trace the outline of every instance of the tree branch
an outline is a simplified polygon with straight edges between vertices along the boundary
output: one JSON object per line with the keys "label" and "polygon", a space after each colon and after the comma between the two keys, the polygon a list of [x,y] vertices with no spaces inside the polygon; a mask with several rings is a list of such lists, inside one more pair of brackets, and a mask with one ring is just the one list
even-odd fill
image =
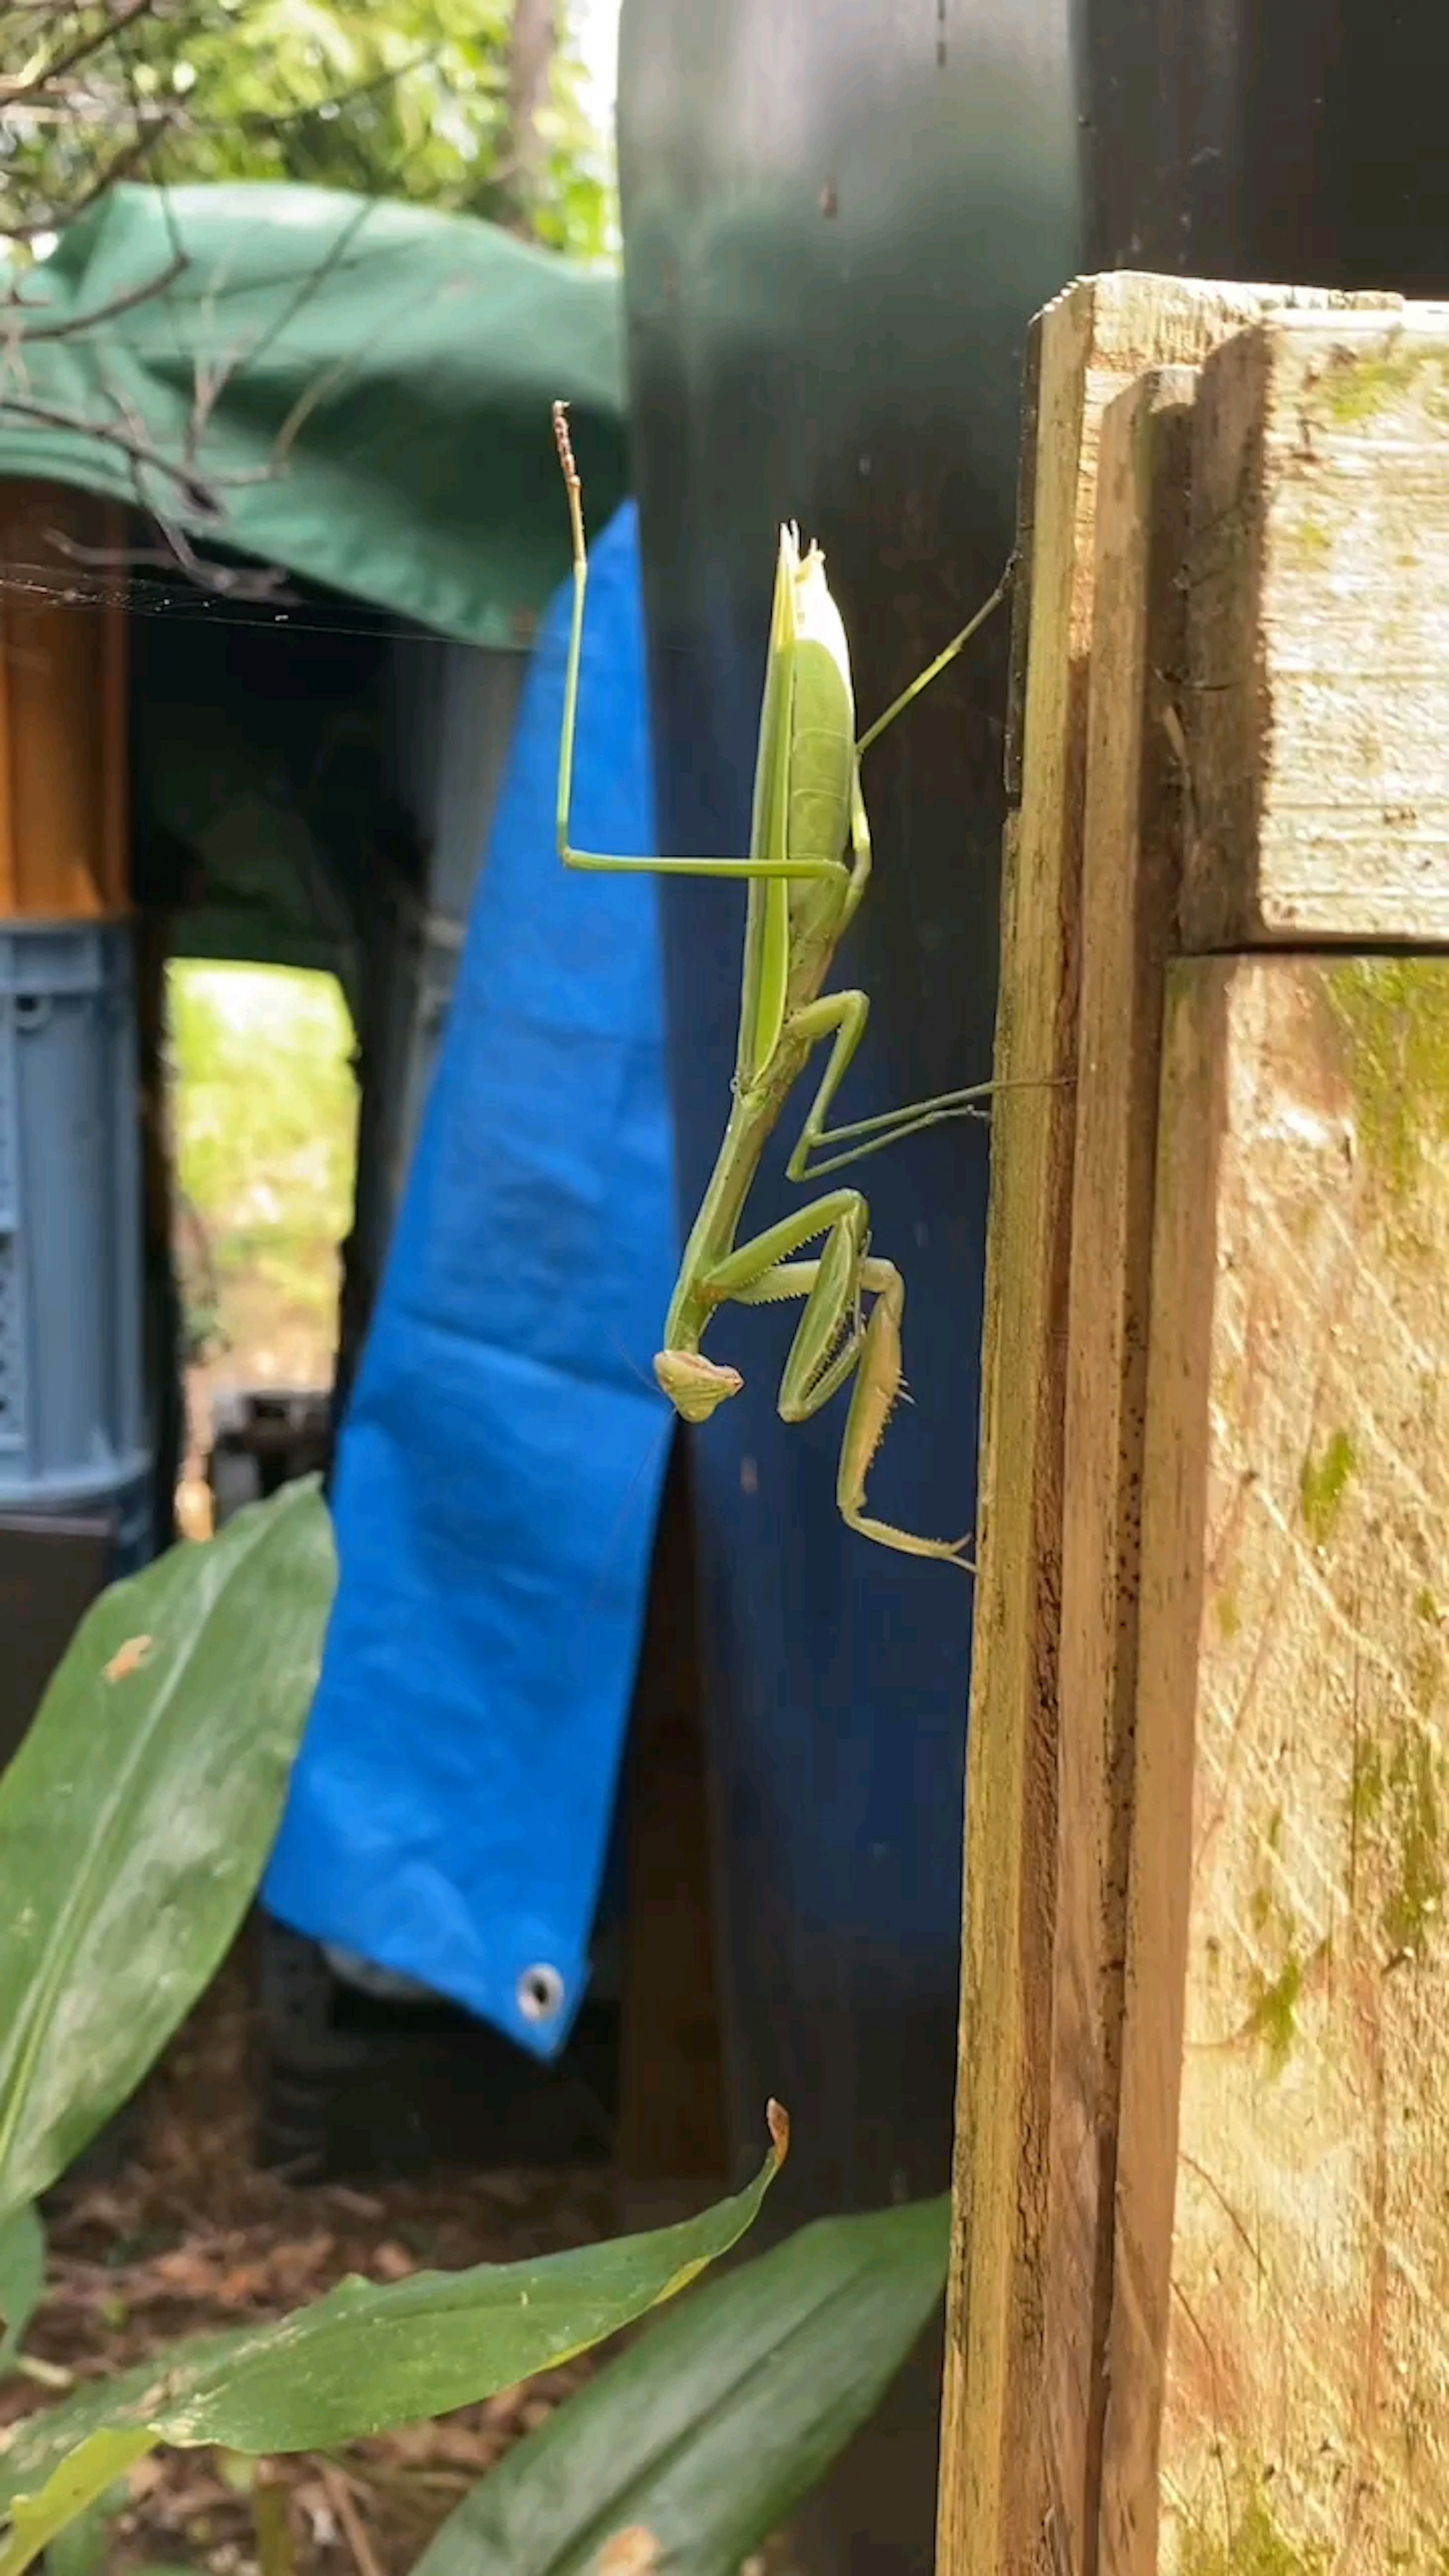
{"label": "tree branch", "polygon": [[[25,345],[67,339],[111,321],[142,303],[166,292],[190,263],[184,251],[176,253],[166,267],[149,279],[88,312],[55,323],[34,325],[25,318],[20,335]],[[44,304],[30,304],[17,293],[11,310],[23,317],[49,310]]]}
{"label": "tree branch", "polygon": [[538,129],[538,118],[549,97],[557,39],[556,0],[514,0],[508,79],[508,124],[498,172],[500,191],[511,212],[514,229],[531,236],[535,208],[540,194],[545,150]]}
{"label": "tree branch", "polygon": [[298,603],[299,595],[289,588],[286,569],[264,564],[222,565],[201,556],[180,526],[152,512],[153,522],[164,543],[158,548],[98,548],[86,546],[59,528],[47,528],[42,533],[61,556],[83,568],[115,571],[139,568],[180,569],[200,588],[218,596],[281,605]]}
{"label": "tree branch", "polygon": [[[125,455],[135,467],[153,471],[173,482],[196,514],[219,518],[224,515],[214,490],[191,467],[170,462],[147,438],[113,423],[99,421],[15,393],[5,392],[0,393],[0,417],[7,413],[23,420],[99,443]],[[149,507],[138,487],[140,505]]]}
{"label": "tree branch", "polygon": [[10,104],[35,96],[66,76],[141,19],[154,13],[155,0],[124,0],[120,10],[97,27],[80,37],[45,64],[28,66],[25,72],[14,78],[0,77],[0,99]]}
{"label": "tree branch", "polygon": [[74,222],[112,186],[133,171],[152,149],[160,134],[175,120],[172,110],[159,111],[153,125],[131,137],[112,157],[77,197],[62,209],[49,205],[44,213],[20,223],[8,222],[0,225],[0,235],[13,240],[29,240]]}

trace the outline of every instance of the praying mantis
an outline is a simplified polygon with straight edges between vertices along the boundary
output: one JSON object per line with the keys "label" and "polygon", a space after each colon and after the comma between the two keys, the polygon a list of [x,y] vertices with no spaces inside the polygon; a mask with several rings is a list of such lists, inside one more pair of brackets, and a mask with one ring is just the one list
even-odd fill
{"label": "praying mantis", "polygon": [[[766,1144],[816,1045],[831,1041],[826,1067],[785,1170],[790,1181],[807,1184],[944,1119],[986,1115],[987,1082],[830,1129],[827,1116],[865,1031],[870,1004],[863,990],[821,992],[836,949],[867,891],[873,855],[859,772],[864,753],[970,641],[1006,597],[1015,573],[1014,556],[990,600],[857,740],[848,644],[816,544],[802,554],[797,528],[781,528],[755,774],[749,855],[736,858],[631,857],[584,852],[571,846],[572,772],[588,575],[581,490],[564,404],[555,403],[552,420],[568,498],[573,550],[573,596],[558,774],[558,856],[572,869],[746,878],[748,890],[739,1032],[729,1123],[685,1248],[654,1373],[682,1419],[700,1424],[744,1384],[738,1369],[705,1356],[700,1342],[720,1305],[804,1301],[782,1374],[777,1412],[790,1425],[810,1418],[855,1376],[839,1458],[836,1498],[844,1522],[861,1536],[908,1555],[952,1561],[971,1571],[970,1541],[922,1537],[868,1512],[866,1482],[903,1386],[902,1340],[905,1282],[895,1264],[871,1251],[869,1205],[857,1188],[835,1187],[741,1244],[738,1234]],[[818,1257],[795,1257],[823,1237]]]}

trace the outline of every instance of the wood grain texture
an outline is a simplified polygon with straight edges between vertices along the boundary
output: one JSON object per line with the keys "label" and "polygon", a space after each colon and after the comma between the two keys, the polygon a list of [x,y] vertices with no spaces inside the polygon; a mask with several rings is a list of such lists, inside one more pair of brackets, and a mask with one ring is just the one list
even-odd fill
{"label": "wood grain texture", "polygon": [[[1141,1688],[1122,2141],[1124,2200],[1134,2193],[1119,2312],[1136,2312],[1135,2367],[1113,2372],[1109,2447],[1138,2462],[1136,2492],[1120,2477],[1103,2565],[1139,2576],[1432,2574],[1449,2559],[1449,2096],[1441,2039],[1449,2014],[1449,1939],[1443,1921],[1449,1688],[1449,959],[1260,957],[1185,962],[1171,972],[1161,1117],[1144,1521]],[[1154,2505],[1151,2361],[1163,2349],[1159,2532]]]}
{"label": "wood grain texture", "polygon": [[1310,941],[1449,938],[1449,606],[1449,310],[1407,306],[1386,322],[1367,312],[1280,316],[1223,347],[1205,371],[1197,429],[1187,718],[1195,796],[1184,918],[1187,945],[1196,949]]}
{"label": "wood grain texture", "polygon": [[[1156,2576],[1160,2436],[1171,2305],[1171,2261],[1192,1847],[1193,1715],[1205,1541],[1206,1490],[1199,1454],[1196,1474],[1179,1457],[1190,1426],[1200,1442],[1208,1419],[1223,1061],[1224,969],[1204,966],[1193,1011],[1183,1009],[1180,980],[1164,1042],[1158,1122],[1137,1642],[1138,1706],[1128,1807],[1129,1860],[1112,2284],[1097,2556],[1102,2576]],[[1158,1201],[1173,1205],[1171,1222],[1158,1221]]]}
{"label": "wood grain texture", "polygon": [[[1008,2576],[1093,2566],[1094,2530],[1075,2561],[1054,2489],[1077,2475],[1053,2470],[1043,2378],[1053,2097],[1052,2045],[1058,1877],[1059,1690],[1067,1344],[1075,1111],[1072,1089],[1007,1091],[996,1102],[983,1368],[981,1518],[968,1763],[968,1819],[952,2245],[937,2558],[941,2576]],[[1094,591],[1098,434],[1105,405],[1150,369],[1199,366],[1225,337],[1282,305],[1337,309],[1353,300],[1118,273],[1076,284],[1040,316],[1031,343],[1023,466],[1023,562],[1007,778],[1013,805],[1006,832],[996,1070],[1000,1080],[1075,1072],[1083,798]],[[1106,1761],[1115,1721],[1111,1704],[1072,1712]],[[1100,2281],[1101,2247],[1083,2242],[1074,2258],[1076,2283]],[[1075,1972],[1092,1984],[1111,1968],[1081,1959]],[[1362,300],[1397,311],[1397,298]]]}
{"label": "wood grain texture", "polygon": [[1110,2307],[1132,1748],[1136,1709],[1138,1576],[1162,982],[1175,927],[1182,849],[1180,736],[1167,724],[1173,675],[1182,671],[1186,612],[1180,577],[1186,541],[1194,370],[1174,369],[1146,375],[1104,412],[1100,450],[1081,896],[1081,985],[1066,1397],[1057,1896],[1053,1968],[1051,2161],[1045,2269],[1051,2332],[1044,2366],[1044,2431],[1059,2556],[1073,2569],[1093,2564],[1106,2385],[1103,2364]]}
{"label": "wood grain texture", "polygon": [[[953,2242],[944,2397],[938,2559],[943,2576],[988,2576],[1057,2564],[1041,2409],[1057,1820],[1057,1663],[1060,1621],[1067,1294],[1075,1112],[1072,1089],[1007,1091],[996,1104],[983,1369],[981,1512],[968,1767],[968,1819]],[[1075,1070],[1082,804],[1094,575],[1094,524],[1099,424],[1105,404],[1149,368],[1199,362],[1220,337],[1263,310],[1257,292],[1121,274],[1078,283],[1038,318],[1028,367],[1014,717],[1006,768],[1014,803],[1006,834],[996,1075],[1003,1080]]]}
{"label": "wood grain texture", "polygon": [[[968,1824],[951,2259],[944,2377],[938,2559],[943,2576],[978,2576],[1016,2564],[1045,2507],[1039,2445],[1020,2456],[1020,2478],[1006,2476],[1007,2459],[1034,2400],[1042,2340],[1038,2251],[1045,2217],[1052,1866],[1055,1838],[1055,1647],[1060,1548],[1060,1412],[1035,1375],[1056,1370],[1062,1330],[1073,1109],[1069,1090],[1007,1095],[1011,1141],[996,1129],[988,1239],[978,1553],[967,1795]],[[1079,290],[1037,323],[1030,355],[1017,665],[1023,671],[1021,728],[1028,759],[1022,805],[1008,813],[996,1067],[1052,1071],[1072,1062],[1075,998],[1075,855],[1063,846],[1079,752],[1072,706],[1075,540],[1092,300]]]}

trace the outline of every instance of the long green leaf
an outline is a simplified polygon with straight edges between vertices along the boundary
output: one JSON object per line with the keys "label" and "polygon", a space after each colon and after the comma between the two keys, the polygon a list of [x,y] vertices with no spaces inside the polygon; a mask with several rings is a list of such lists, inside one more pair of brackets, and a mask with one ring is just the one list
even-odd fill
{"label": "long green leaf", "polygon": [[84,1618],[0,1787],[0,2221],[47,2187],[130,2093],[202,1989],[234,1933],[266,1860],[316,1678],[335,1578],[330,1520],[311,1478],[237,1515],[214,1541],[176,1546],[141,1574],[108,1590]]}
{"label": "long green leaf", "polygon": [[694,2295],[606,2368],[488,2474],[440,2528],[413,2576],[597,2576],[614,2541],[620,2566],[658,2567],[670,2576],[729,2576],[786,2518],[877,2404],[941,2295],[946,2271],[950,2203],[944,2199],[874,2215],[822,2221]]}
{"label": "long green leaf", "polygon": [[772,2105],[775,2144],[751,2187],[682,2225],[524,2263],[418,2276],[379,2286],[353,2278],[280,2323],[189,2343],[14,2427],[0,2453],[0,2508],[12,2523],[12,2542],[0,2552],[0,2576],[13,2576],[131,2460],[156,2444],[216,2445],[252,2455],[324,2448],[479,2400],[588,2349],[681,2289],[737,2241],[752,2222],[783,2156],[786,2126]]}
{"label": "long green leaf", "polygon": [[47,2240],[35,2207],[24,2203],[0,2223],[0,2347],[0,2377],[9,2370],[20,2351],[24,2335],[43,2290]]}
{"label": "long green leaf", "polygon": [[76,2515],[46,2542],[45,2576],[103,2576],[109,2559],[112,2527],[130,2503],[129,2482],[124,2474],[114,2479],[82,2512]]}
{"label": "long green leaf", "polygon": [[35,2495],[14,2498],[9,2534],[0,2550],[0,2576],[17,2576],[61,2533],[92,2516],[106,2493],[153,2445],[145,2433],[98,2430],[67,2455]]}

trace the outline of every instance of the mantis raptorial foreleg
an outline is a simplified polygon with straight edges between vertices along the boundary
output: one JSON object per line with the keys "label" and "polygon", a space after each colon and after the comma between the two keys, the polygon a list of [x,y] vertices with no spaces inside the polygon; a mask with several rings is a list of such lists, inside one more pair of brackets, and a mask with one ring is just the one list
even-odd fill
{"label": "mantis raptorial foreleg", "polygon": [[[682,1417],[700,1423],[743,1385],[738,1370],[705,1357],[700,1341],[720,1304],[805,1301],[782,1375],[777,1409],[788,1423],[807,1419],[854,1376],[837,1480],[838,1507],[852,1529],[904,1553],[964,1561],[967,1543],[923,1538],[866,1514],[865,1481],[902,1387],[901,1332],[905,1285],[893,1264],[869,1253],[869,1208],[857,1190],[834,1190],[742,1245],[736,1238],[765,1144],[817,1044],[831,1040],[825,1069],[786,1169],[793,1182],[824,1175],[944,1119],[983,1115],[984,1083],[830,1129],[825,1122],[864,1032],[870,1006],[863,991],[821,994],[832,957],[868,886],[873,856],[860,779],[860,756],[962,649],[1007,593],[1012,566],[985,606],[856,742],[848,647],[817,547],[802,556],[794,529],[781,531],[757,757],[749,855],[741,858],[644,858],[581,852],[569,841],[572,771],[587,575],[581,493],[562,404],[554,406],[555,431],[568,494],[574,557],[574,589],[559,766],[557,832],[559,855],[570,868],[744,877],[749,883],[742,995],[732,1110],[712,1175],[689,1237],[654,1371]],[[819,1257],[802,1263],[791,1255],[824,1236]]]}
{"label": "mantis raptorial foreleg", "polygon": [[[837,1481],[837,1505],[848,1527],[902,1552],[966,1562],[969,1538],[953,1543],[924,1538],[866,1514],[865,1491],[869,1470],[902,1389],[903,1278],[891,1262],[869,1255],[869,1210],[860,1192],[839,1189],[772,1227],[719,1263],[708,1284],[717,1302],[772,1303],[803,1296],[806,1303],[782,1373],[778,1410],[786,1423],[799,1423],[818,1413],[854,1372],[855,1382],[841,1449]],[[795,1263],[784,1256],[824,1233],[827,1241],[819,1259]],[[867,1318],[862,1315],[866,1295],[874,1300]]]}

